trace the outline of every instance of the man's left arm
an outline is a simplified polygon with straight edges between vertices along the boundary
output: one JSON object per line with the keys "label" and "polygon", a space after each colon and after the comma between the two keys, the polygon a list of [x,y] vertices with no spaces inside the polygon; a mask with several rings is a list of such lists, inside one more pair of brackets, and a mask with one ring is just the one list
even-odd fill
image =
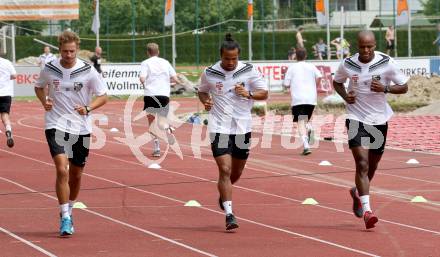
{"label": "man's left arm", "polygon": [[76,106],[75,109],[80,115],[87,115],[92,111],[100,107],[106,103],[108,99],[107,94],[103,94],[105,95],[96,96],[95,98],[89,105],[85,106]]}
{"label": "man's left arm", "polygon": [[96,97],[92,100],[90,104],[85,106],[75,106],[75,110],[81,115],[87,115],[92,111],[102,106],[107,103],[108,99],[106,85],[104,81],[101,76],[97,73],[98,72],[94,70],[91,72],[93,72],[92,76],[93,76],[89,82],[91,87],[91,94],[94,94]]}
{"label": "man's left arm", "polygon": [[249,91],[247,90],[243,87],[236,87],[236,92],[237,94],[250,99],[257,100],[266,100],[268,97],[268,91],[266,82],[262,75],[259,71],[254,68],[251,72],[253,73],[250,79],[249,80],[250,84],[249,87]]}
{"label": "man's left arm", "polygon": [[408,87],[407,82],[409,81],[409,77],[408,77],[404,74],[402,72],[397,65],[393,59],[391,59],[390,62],[390,69],[389,73],[390,79],[395,85],[383,85],[380,81],[376,80],[373,79],[371,86],[371,90],[374,92],[379,92],[395,94],[403,94],[407,92],[408,91]]}
{"label": "man's left arm", "polygon": [[258,100],[266,100],[268,97],[268,90],[264,89],[256,89],[255,91],[249,90],[249,91],[247,90],[242,86],[238,87],[236,87],[236,93],[241,96],[249,99]]}
{"label": "man's left arm", "polygon": [[380,81],[376,80],[373,80],[371,86],[371,91],[376,92],[380,92],[394,94],[403,94],[407,92],[408,91],[408,87],[407,83],[402,84],[388,85],[383,85]]}

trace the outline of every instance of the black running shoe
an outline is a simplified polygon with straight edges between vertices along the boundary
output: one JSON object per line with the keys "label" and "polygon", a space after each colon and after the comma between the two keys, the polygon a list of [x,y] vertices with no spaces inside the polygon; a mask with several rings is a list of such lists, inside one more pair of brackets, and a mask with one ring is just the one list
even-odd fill
{"label": "black running shoe", "polygon": [[234,215],[233,214],[230,214],[226,215],[226,230],[232,230],[238,228],[239,226]]}
{"label": "black running shoe", "polygon": [[353,200],[353,207],[352,205],[353,212],[356,217],[361,218],[363,217],[363,213],[362,206],[360,199],[357,192],[356,187],[354,187],[349,190],[350,194]]}
{"label": "black running shoe", "polygon": [[12,132],[8,130],[8,131],[5,132],[7,139],[7,145],[10,149],[11,148],[14,146],[14,141],[12,137]]}
{"label": "black running shoe", "polygon": [[221,197],[219,197],[218,200],[218,202],[220,209],[224,211],[224,207],[223,206]]}
{"label": "black running shoe", "polygon": [[307,155],[311,154],[312,153],[310,149],[308,148],[304,148],[303,153],[302,151],[302,155],[306,156]]}

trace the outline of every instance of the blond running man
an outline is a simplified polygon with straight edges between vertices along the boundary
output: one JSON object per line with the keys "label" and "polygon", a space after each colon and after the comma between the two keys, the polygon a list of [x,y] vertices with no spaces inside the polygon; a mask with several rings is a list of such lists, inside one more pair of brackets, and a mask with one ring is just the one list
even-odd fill
{"label": "blond running man", "polygon": [[[35,86],[35,92],[45,111],[45,134],[56,169],[56,192],[60,208],[60,236],[72,235],[74,231],[72,216],[72,208],[80,190],[81,178],[89,152],[90,139],[92,128],[91,112],[98,108],[106,103],[107,97],[105,84],[100,75],[87,63],[77,58],[80,40],[76,34],[70,31],[65,31],[59,35],[58,40],[61,58],[46,64],[44,69],[40,72],[40,77]],[[47,86],[49,95],[44,92]]]}

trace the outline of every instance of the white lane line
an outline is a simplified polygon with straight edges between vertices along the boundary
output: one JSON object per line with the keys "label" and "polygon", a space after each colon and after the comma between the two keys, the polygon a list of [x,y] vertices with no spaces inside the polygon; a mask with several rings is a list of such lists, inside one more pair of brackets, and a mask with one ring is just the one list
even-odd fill
{"label": "white lane line", "polygon": [[0,227],[0,231],[10,236],[27,245],[48,256],[52,257],[56,257],[56,255],[44,249],[37,245],[9,231],[2,227]]}
{"label": "white lane line", "polygon": [[[353,248],[338,244],[333,242],[302,234],[280,228],[245,218],[237,217],[238,219],[257,225],[278,231],[301,237],[307,239],[339,248],[349,251],[361,254],[368,256],[378,256],[378,255]],[[185,203],[183,201],[173,198],[156,193],[140,189],[133,187],[114,181],[97,176],[92,175],[87,173],[83,173],[84,175],[108,182],[134,190],[163,198],[180,203]],[[14,155],[19,156],[26,159],[42,163],[51,166],[55,165],[39,160],[30,157],[1,149],[0,150],[1,151]],[[210,254],[178,242],[167,238],[166,241],[173,243],[209,256],[215,256]],[[118,223],[148,234],[155,236],[158,235],[154,233],[117,220],[114,221]],[[18,183],[5,178],[0,177],[0,179],[12,183],[25,189],[32,192],[37,192],[34,190],[29,188]],[[113,221],[113,218],[109,217],[87,209],[81,209],[83,210],[102,217],[107,219]],[[204,207],[198,207],[211,212],[218,213],[224,216],[224,213]],[[56,200],[56,198],[47,194],[43,193],[38,193],[47,196],[52,199]],[[207,179],[199,178],[205,180]],[[139,163],[135,163],[136,165]]]}
{"label": "white lane line", "polygon": [[[293,176],[293,178],[310,181],[332,185],[334,186],[346,188],[348,186],[346,185],[332,182],[324,181],[318,179],[305,177]],[[440,232],[434,231],[419,227],[381,219],[381,220],[395,225],[400,224],[405,227],[436,234],[440,233]],[[400,196],[388,192],[372,190],[372,192],[385,196],[390,197],[401,199],[406,201],[411,199],[411,196],[405,197]],[[92,154],[116,160],[127,163],[129,163],[143,167],[143,165],[137,162],[128,161],[126,160],[99,154],[91,152]],[[162,170],[172,173],[193,178],[202,180],[209,181],[209,180],[199,177],[183,173],[172,171],[162,168]],[[256,168],[251,168],[247,168],[250,169],[257,170],[266,173],[278,175],[289,175],[289,173],[282,173],[274,172]],[[40,143],[45,143],[41,140],[38,140],[16,135],[16,137],[20,137],[24,139]],[[440,203],[430,201],[427,204],[435,206],[440,206]],[[21,120],[17,121],[21,125],[27,127],[38,128],[30,125],[23,124]],[[125,145],[121,143],[108,140],[111,143],[119,145]],[[298,172],[307,172],[306,170],[302,170],[294,168],[292,169]],[[191,158],[195,158],[189,155],[184,155]],[[338,210],[346,213],[350,213],[342,210]],[[213,160],[201,159],[207,161],[211,161]],[[317,206],[322,206],[321,204]]]}
{"label": "white lane line", "polygon": [[[282,173],[270,171],[251,167],[247,168],[269,174],[280,175],[293,175],[290,177],[297,179],[311,181],[335,186],[338,187],[345,188],[349,185],[343,183],[331,182],[310,177],[299,176],[295,176],[288,170],[284,171],[288,173]],[[409,201],[413,196],[404,195],[400,195],[394,194],[388,190],[378,189],[380,190],[373,190],[375,189],[369,191],[386,197],[395,198],[405,201]],[[25,117],[16,122],[20,125],[25,127],[36,128],[35,126],[24,124],[23,121],[30,117]],[[192,158],[209,162],[215,162],[210,159],[199,158],[195,158],[194,156],[182,154],[185,156]],[[289,168],[295,172],[304,173],[311,173],[307,171],[295,168]],[[17,136],[19,137],[36,142],[42,143],[45,141],[37,140],[21,136]],[[425,204],[433,206],[440,206],[440,203],[431,201]],[[120,145],[126,145],[117,141],[108,140],[109,143]],[[189,176],[197,179],[201,179],[200,177],[196,177],[176,172],[177,174],[185,176]],[[117,160],[125,162],[132,163],[139,165],[140,164],[116,158]],[[180,144],[190,148],[192,146],[184,144]],[[140,147],[143,149],[149,149],[151,148],[145,147]],[[201,150],[206,152],[207,150],[202,148]],[[414,179],[407,177],[402,177],[408,179]],[[171,172],[173,171],[167,170],[165,171],[173,173]],[[340,168],[347,169],[349,168],[341,167]],[[395,225],[395,222],[389,222]],[[175,153],[169,152],[173,155]],[[103,155],[101,156],[109,158]],[[94,153],[98,156],[99,154]],[[424,230],[423,228],[420,229]]]}
{"label": "white lane line", "polygon": [[[92,214],[116,223],[130,228],[160,239],[187,249],[207,256],[216,257],[216,255],[206,252],[188,245],[178,242],[174,240],[158,234],[124,222],[110,217],[94,211],[87,209],[81,209],[81,210]],[[8,182],[33,193],[37,193],[44,196],[57,201],[57,198],[48,194],[39,192],[21,184],[6,178],[0,177],[1,180]],[[24,156],[10,152],[0,149],[2,151],[19,156],[24,158],[42,163],[47,165],[54,166],[53,164],[38,160],[29,157],[27,158]]]}

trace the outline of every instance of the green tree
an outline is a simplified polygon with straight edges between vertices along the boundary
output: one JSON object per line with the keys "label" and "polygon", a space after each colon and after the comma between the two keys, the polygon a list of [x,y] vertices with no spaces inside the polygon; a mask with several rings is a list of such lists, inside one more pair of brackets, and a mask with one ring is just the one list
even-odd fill
{"label": "green tree", "polygon": [[[280,4],[279,8],[278,17],[279,19],[296,18],[308,18],[315,17],[315,0],[280,0],[279,3]],[[297,26],[305,23],[305,20],[296,20],[292,23]]]}
{"label": "green tree", "polygon": [[[131,34],[132,28],[132,7],[134,3],[136,33],[141,34],[149,34],[160,33],[164,30],[163,21],[165,2],[164,0],[100,0],[100,13],[101,33],[103,34],[107,31],[111,34]],[[205,27],[223,21],[230,19],[247,19],[247,0],[198,0],[198,11],[199,15],[198,19],[199,27]],[[176,15],[176,31],[179,32],[196,29],[196,1],[180,1],[175,1]],[[92,34],[91,27],[93,16],[93,0],[80,0],[80,8],[79,12],[80,18],[71,22],[72,29],[82,34]],[[254,0],[254,19],[273,19],[272,2],[274,1]],[[246,29],[246,22],[240,22],[226,25],[221,25],[223,30],[234,30]],[[214,27],[209,30],[217,31],[219,27]],[[255,22],[256,27],[263,25]]]}
{"label": "green tree", "polygon": [[440,1],[438,0],[425,0],[423,1],[419,1],[421,2],[424,9],[424,14],[429,16],[432,15],[438,15],[440,12]]}

